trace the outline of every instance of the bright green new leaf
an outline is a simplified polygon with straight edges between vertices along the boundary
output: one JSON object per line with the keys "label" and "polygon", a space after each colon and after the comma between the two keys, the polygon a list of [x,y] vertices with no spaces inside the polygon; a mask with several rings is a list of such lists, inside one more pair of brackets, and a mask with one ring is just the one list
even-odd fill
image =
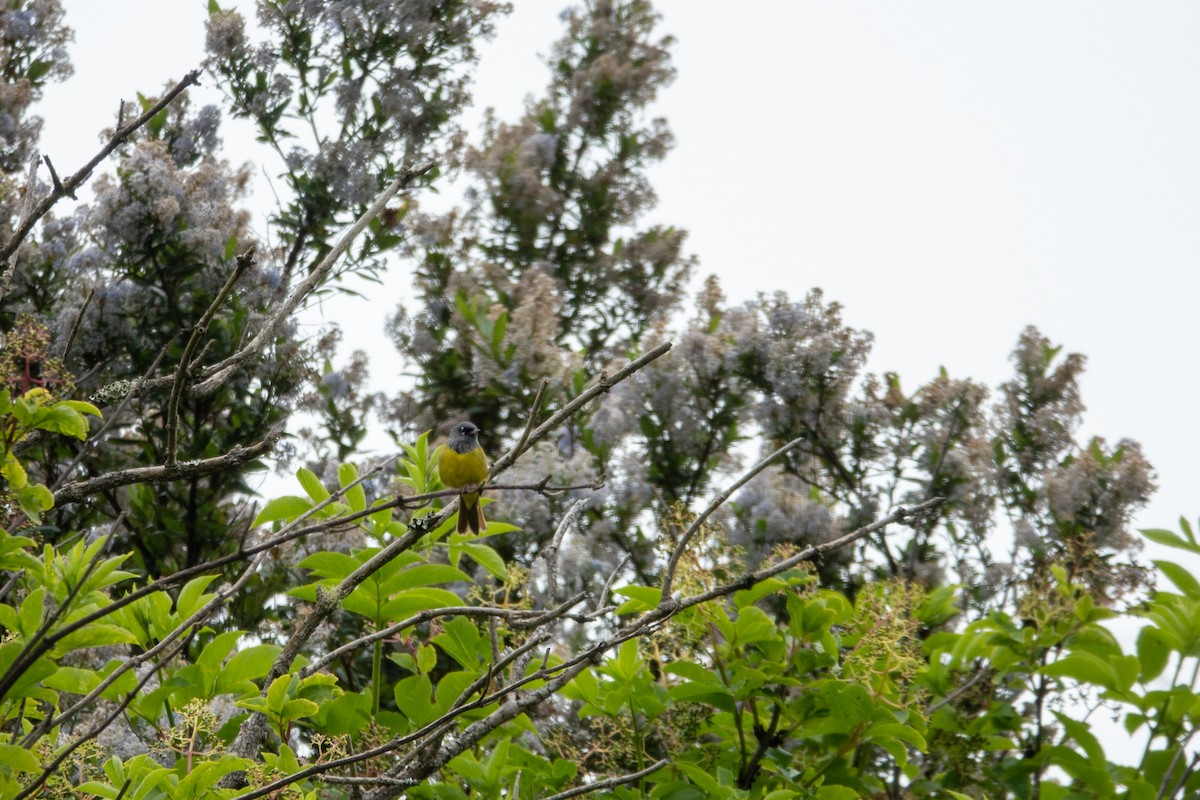
{"label": "bright green new leaf", "polygon": [[283,520],[289,521],[299,517],[313,508],[314,503],[305,498],[294,496],[282,496],[268,502],[256,517],[252,525],[256,526]]}
{"label": "bright green new leaf", "polygon": [[301,485],[314,503],[321,503],[330,497],[330,493],[323,485],[318,477],[312,471],[305,468],[300,468],[296,474]]}
{"label": "bright green new leaf", "polygon": [[[361,482],[346,490],[344,496],[348,505],[352,511],[357,512],[366,510],[366,494]],[[344,490],[360,478],[357,468],[352,464],[341,464],[338,470],[339,483]]]}

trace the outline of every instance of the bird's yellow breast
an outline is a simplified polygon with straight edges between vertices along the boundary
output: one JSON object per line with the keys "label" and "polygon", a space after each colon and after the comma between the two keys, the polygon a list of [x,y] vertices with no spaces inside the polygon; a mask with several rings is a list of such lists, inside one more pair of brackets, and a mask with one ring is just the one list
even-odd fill
{"label": "bird's yellow breast", "polygon": [[439,474],[443,483],[450,488],[457,488],[468,485],[484,482],[488,476],[488,461],[483,449],[478,447],[465,454],[459,454],[449,447],[444,446],[438,460]]}

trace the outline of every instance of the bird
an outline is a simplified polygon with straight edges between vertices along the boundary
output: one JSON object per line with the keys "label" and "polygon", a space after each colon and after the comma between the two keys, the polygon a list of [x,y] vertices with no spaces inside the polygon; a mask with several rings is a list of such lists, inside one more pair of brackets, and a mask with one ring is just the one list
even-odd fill
{"label": "bird", "polygon": [[[489,477],[489,465],[487,457],[479,443],[478,437],[483,432],[470,421],[455,424],[448,440],[442,448],[438,458],[438,471],[443,484],[451,488],[460,489],[464,487],[484,483]],[[483,514],[479,491],[460,493],[457,527],[458,534],[468,530],[478,535],[485,529],[487,524]]]}

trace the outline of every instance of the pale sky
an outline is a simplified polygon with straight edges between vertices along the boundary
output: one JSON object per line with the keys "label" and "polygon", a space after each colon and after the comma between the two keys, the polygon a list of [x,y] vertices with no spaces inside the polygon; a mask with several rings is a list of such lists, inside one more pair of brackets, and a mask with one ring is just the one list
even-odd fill
{"label": "pale sky", "polygon": [[[979,3],[975,2],[797,2],[744,0],[735,11],[726,3],[660,0],[661,31],[676,36],[677,81],[664,92],[656,109],[673,127],[678,146],[651,176],[661,202],[651,219],[688,229],[701,276],[715,271],[733,300],[781,288],[797,299],[814,285],[844,305],[847,323],[876,333],[872,371],[896,370],[911,391],[940,367],[995,385],[1012,374],[1007,358],[1023,326],[1033,323],[1056,342],[1089,357],[1082,391],[1088,410],[1081,435],[1140,440],[1157,471],[1160,488],[1138,526],[1175,528],[1178,516],[1200,517],[1200,428],[1194,410],[1200,395],[1195,356],[1200,249],[1200,5],[1190,2]],[[97,147],[96,131],[112,122],[119,98],[157,90],[201,62],[204,0],[64,0],[69,22],[76,30],[74,79],[46,92],[44,145],[62,175],[76,169]],[[515,14],[499,23],[497,40],[485,48],[476,100],[514,119],[526,94],[541,91],[548,78],[539,58],[558,35],[564,0],[517,0]],[[390,307],[344,306],[365,322],[347,332],[347,346],[372,349]]]}

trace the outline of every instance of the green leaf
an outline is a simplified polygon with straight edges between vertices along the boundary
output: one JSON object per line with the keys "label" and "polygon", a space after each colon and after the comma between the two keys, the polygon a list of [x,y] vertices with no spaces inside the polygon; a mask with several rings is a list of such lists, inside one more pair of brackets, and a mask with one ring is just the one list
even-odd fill
{"label": "green leaf", "polygon": [[1182,593],[1192,599],[1200,598],[1200,582],[1192,575],[1191,571],[1178,564],[1167,561],[1155,560],[1151,562],[1178,587]]}
{"label": "green leaf", "polygon": [[397,620],[403,620],[422,610],[447,607],[461,604],[461,599],[458,595],[443,589],[429,588],[420,588],[405,591],[396,595],[383,606],[383,615],[386,619]]}
{"label": "green leaf", "polygon": [[638,644],[636,639],[630,639],[621,644],[616,658],[610,661],[608,665],[615,676],[627,682],[631,682],[636,678],[644,663],[638,651]]}
{"label": "green leaf", "polygon": [[20,632],[26,637],[31,637],[40,626],[43,617],[46,591],[44,587],[39,587],[28,595],[21,604],[19,615],[20,619]]}
{"label": "green leaf", "polygon": [[36,773],[41,771],[41,766],[37,757],[29,749],[9,744],[0,744],[0,762],[16,772]]}
{"label": "green leaf", "polygon": [[1140,629],[1137,640],[1137,652],[1141,670],[1140,679],[1143,683],[1147,683],[1160,675],[1165,668],[1171,653],[1171,648],[1158,629],[1148,626]]}
{"label": "green leaf", "polygon": [[41,513],[54,507],[54,497],[47,487],[41,484],[34,484],[25,486],[15,491],[14,494],[23,513],[34,522],[39,522]]}
{"label": "green leaf", "polygon": [[71,408],[59,405],[46,409],[44,414],[37,421],[35,426],[40,429],[65,435],[82,440],[86,440],[89,429],[87,420],[78,412]]}
{"label": "green leaf", "polygon": [[735,635],[737,643],[743,645],[770,639],[780,639],[780,633],[774,621],[759,607],[751,606],[739,609],[739,616],[734,626]]}
{"label": "green leaf", "polygon": [[615,610],[618,615],[623,615],[651,610],[657,607],[661,601],[661,589],[654,587],[648,587],[633,585],[629,585],[617,589],[612,593],[631,598]]}
{"label": "green leaf", "polygon": [[58,646],[60,650],[66,651],[119,644],[136,644],[137,640],[133,633],[124,628],[109,624],[93,623],[70,634],[59,641]]}
{"label": "green leaf", "polygon": [[[366,510],[366,498],[364,486],[360,483],[346,490],[344,496],[351,510],[355,512]],[[338,470],[339,483],[344,488],[349,486],[359,479],[358,469],[352,464],[341,464]]]}
{"label": "green leaf", "polygon": [[301,485],[314,503],[320,503],[329,498],[331,494],[325,488],[317,476],[312,471],[305,468],[300,468],[296,474]]}
{"label": "green leaf", "polygon": [[437,718],[437,710],[432,701],[432,684],[428,675],[423,674],[403,679],[395,684],[394,695],[398,710],[417,726],[422,726]]}
{"label": "green leaf", "polygon": [[866,738],[877,739],[883,737],[894,738],[912,746],[919,751],[924,751],[928,747],[924,738],[915,728],[899,723],[877,723],[870,727],[865,734]]}
{"label": "green leaf", "polygon": [[1200,545],[1187,541],[1174,532],[1163,529],[1151,528],[1149,529],[1140,529],[1140,531],[1147,539],[1158,544],[1176,549],[1180,549],[1192,552],[1200,552]]}
{"label": "green leaf", "polygon": [[427,673],[433,670],[437,662],[437,652],[434,647],[422,644],[417,649],[416,663],[418,672],[423,673]]}
{"label": "green leaf", "polygon": [[252,680],[265,676],[283,648],[276,645],[262,644],[235,653],[220,671],[215,686],[215,694],[236,694],[243,695],[257,690]]}
{"label": "green leaf", "polygon": [[310,570],[319,577],[340,580],[349,575],[361,565],[360,561],[346,554],[327,551],[322,551],[308,556],[300,562],[299,566]]}
{"label": "green leaf", "polygon": [[400,572],[385,582],[383,591],[389,595],[403,589],[422,587],[442,583],[450,583],[470,580],[470,576],[460,570],[448,565],[440,564],[425,564],[411,567]]}
{"label": "green leaf", "polygon": [[205,595],[204,590],[218,577],[214,575],[202,575],[187,582],[180,591],[175,604],[176,608],[175,614],[180,619],[189,617],[216,595],[211,594]]}
{"label": "green leaf", "polygon": [[337,736],[355,735],[371,723],[371,696],[369,692],[345,692],[339,696],[320,705],[320,709],[314,721],[326,734]]}
{"label": "green leaf", "polygon": [[296,720],[313,716],[320,710],[318,704],[310,700],[297,698],[286,701],[282,709],[280,716],[280,720],[285,724],[292,722]]}
{"label": "green leaf", "polygon": [[87,694],[97,686],[101,680],[99,673],[93,670],[70,667],[60,667],[54,674],[44,679],[42,683],[48,688],[67,693],[83,695]]}
{"label": "green leaf", "polygon": [[59,401],[58,405],[67,407],[79,413],[99,417],[103,416],[97,407],[89,402],[76,400],[65,400]]}
{"label": "green leaf", "polygon": [[755,584],[751,589],[735,592],[733,597],[735,607],[740,608],[752,605],[762,598],[779,592],[787,588],[787,583],[777,578],[769,578]]}
{"label": "green leaf", "polygon": [[446,623],[444,631],[436,636],[432,637],[432,641],[455,660],[461,666],[468,669],[478,669],[480,662],[480,647],[481,637],[475,624],[462,617],[456,617]]}
{"label": "green leaf", "polygon": [[502,557],[493,549],[486,545],[475,542],[463,542],[460,547],[475,561],[492,575],[501,581],[508,582],[509,576],[506,565]]}
{"label": "green leaf", "polygon": [[1055,710],[1054,714],[1062,725],[1068,736],[1082,747],[1092,765],[1105,770],[1109,766],[1104,750],[1095,736],[1091,733],[1090,728],[1086,723],[1073,719]]}
{"label": "green leaf", "polygon": [[294,496],[282,496],[269,501],[255,519],[252,525],[256,526],[282,520],[291,520],[299,517],[314,507],[314,503],[305,498]]}
{"label": "green leaf", "polygon": [[707,683],[689,681],[669,688],[669,696],[677,702],[693,702],[707,704],[730,713],[735,712],[735,702],[731,693],[724,687]]}
{"label": "green leaf", "polygon": [[1116,689],[1118,682],[1116,672],[1110,662],[1089,653],[1073,652],[1057,661],[1042,667],[1039,671],[1044,674],[1055,677],[1069,677],[1083,683],[1091,683],[1105,688]]}

